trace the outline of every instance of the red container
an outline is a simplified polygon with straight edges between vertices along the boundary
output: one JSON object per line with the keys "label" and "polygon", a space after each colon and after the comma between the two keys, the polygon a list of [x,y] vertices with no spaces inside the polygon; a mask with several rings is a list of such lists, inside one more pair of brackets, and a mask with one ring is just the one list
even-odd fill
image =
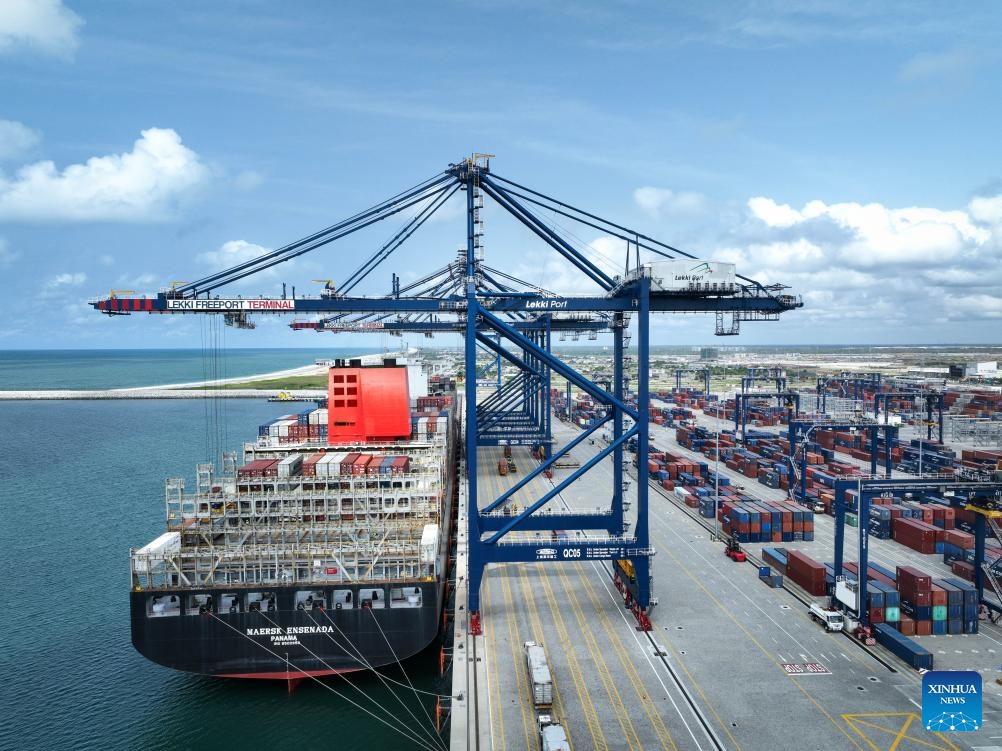
{"label": "red container", "polygon": [[943,589],[933,584],[931,592],[931,604],[934,606],[944,606],[948,605],[948,598],[946,590]]}
{"label": "red container", "polygon": [[305,458],[302,464],[301,473],[304,476],[315,477],[316,473],[315,464],[326,455],[322,452],[317,454],[311,455]]}
{"label": "red container", "polygon": [[899,590],[907,589],[914,591],[930,591],[932,586],[931,576],[911,566],[898,566],[896,569],[896,574],[899,584]]}
{"label": "red container", "polygon": [[352,467],[355,461],[359,458],[360,454],[356,452],[354,453],[349,453],[342,461],[340,467],[340,475],[350,475],[352,472]]}
{"label": "red container", "polygon": [[826,570],[823,564],[819,563],[800,551],[794,551],[789,554],[786,575],[792,581],[800,586],[813,596],[822,596],[826,594]]}
{"label": "red container", "polygon": [[953,573],[962,578],[969,581],[973,581],[974,580],[972,564],[962,561],[956,561],[951,564],[951,569]]}
{"label": "red container", "polygon": [[351,474],[355,476],[365,475],[368,466],[373,457],[367,454],[359,454],[351,466]]}
{"label": "red container", "polygon": [[915,623],[915,635],[920,636],[929,636],[932,632],[932,620],[917,620]]}
{"label": "red container", "polygon": [[899,630],[903,635],[910,636],[916,635],[916,621],[906,616],[901,615],[899,625]]}

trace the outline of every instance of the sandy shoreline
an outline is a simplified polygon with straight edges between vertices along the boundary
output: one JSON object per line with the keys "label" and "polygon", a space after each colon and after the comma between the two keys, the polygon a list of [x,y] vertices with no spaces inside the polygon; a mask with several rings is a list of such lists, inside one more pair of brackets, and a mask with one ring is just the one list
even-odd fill
{"label": "sandy shoreline", "polygon": [[[231,378],[183,383],[98,390],[53,389],[49,390],[18,390],[0,391],[0,401],[23,400],[121,399],[184,399],[207,398],[257,398],[278,396],[280,389],[213,389],[205,387],[290,377],[323,375],[329,366],[312,364],[295,368]],[[401,357],[416,351],[412,349],[404,352],[369,354],[358,356],[364,364],[373,364],[385,357]],[[283,389],[308,399],[326,396],[326,389]]]}
{"label": "sandy shoreline", "polygon": [[[40,390],[20,390],[0,391],[0,401],[23,400],[159,399],[242,398],[264,398],[276,396],[280,389],[213,389],[204,387],[296,376],[322,375],[326,370],[325,366],[309,365],[302,367],[245,376],[213,380],[139,387],[93,390],[54,389]],[[294,393],[308,398],[327,395],[325,389],[295,389]]]}
{"label": "sandy shoreline", "polygon": [[273,379],[294,376],[302,376],[321,375],[327,370],[326,366],[310,365],[297,368],[252,375],[213,380],[173,384],[164,384],[151,386],[110,389],[108,391],[123,393],[128,392],[139,392],[153,390],[163,390],[196,388],[206,386],[220,385]]}

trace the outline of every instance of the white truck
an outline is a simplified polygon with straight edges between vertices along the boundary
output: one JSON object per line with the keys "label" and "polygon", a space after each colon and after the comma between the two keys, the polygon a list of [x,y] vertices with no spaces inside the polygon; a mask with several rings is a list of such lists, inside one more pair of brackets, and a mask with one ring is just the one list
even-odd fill
{"label": "white truck", "polygon": [[808,609],[808,613],[811,619],[824,626],[825,630],[831,632],[843,630],[845,625],[843,615],[841,611],[828,609],[816,603],[811,603]]}
{"label": "white truck", "polygon": [[551,716],[547,714],[540,714],[538,718],[541,746],[541,751],[570,751],[570,746],[565,732],[563,728],[560,724],[555,722]]}
{"label": "white truck", "polygon": [[544,650],[542,646],[534,641],[525,641],[524,646],[524,651],[534,707],[538,709],[548,709],[552,707],[553,699],[553,685]]}

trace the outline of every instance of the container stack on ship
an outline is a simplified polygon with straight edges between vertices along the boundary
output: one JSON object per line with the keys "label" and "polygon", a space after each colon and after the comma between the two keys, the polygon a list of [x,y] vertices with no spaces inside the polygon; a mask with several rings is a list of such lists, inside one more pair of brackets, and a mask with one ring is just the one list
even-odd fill
{"label": "container stack on ship", "polygon": [[171,668],[205,675],[289,680],[381,666],[415,655],[436,638],[440,623],[449,544],[447,529],[456,486],[457,423],[452,396],[410,398],[407,367],[392,360],[371,368],[354,361],[336,361],[329,371],[328,406],[286,416],[261,427],[256,442],[244,444],[242,464],[233,453],[224,457],[221,475],[210,465],[199,465],[196,493],[186,493],[183,480],[168,480],[166,492],[167,533],[131,554],[132,581],[131,610],[133,645],[148,659]]}

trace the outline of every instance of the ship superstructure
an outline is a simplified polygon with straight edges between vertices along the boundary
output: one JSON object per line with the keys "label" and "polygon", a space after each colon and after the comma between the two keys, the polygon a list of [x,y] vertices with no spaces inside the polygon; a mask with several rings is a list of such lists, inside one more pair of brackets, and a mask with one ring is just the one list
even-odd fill
{"label": "ship superstructure", "polygon": [[150,660],[183,670],[223,676],[289,678],[374,667],[411,656],[432,641],[438,632],[448,547],[448,533],[455,481],[455,422],[451,397],[421,397],[413,411],[408,397],[406,369],[394,363],[369,368],[353,362],[330,368],[328,406],[281,417],[260,428],[257,440],[245,444],[240,464],[234,454],[225,455],[219,475],[211,465],[198,465],[195,493],[188,493],[183,479],[168,480],[166,488],[167,532],[131,555],[133,644]]}

